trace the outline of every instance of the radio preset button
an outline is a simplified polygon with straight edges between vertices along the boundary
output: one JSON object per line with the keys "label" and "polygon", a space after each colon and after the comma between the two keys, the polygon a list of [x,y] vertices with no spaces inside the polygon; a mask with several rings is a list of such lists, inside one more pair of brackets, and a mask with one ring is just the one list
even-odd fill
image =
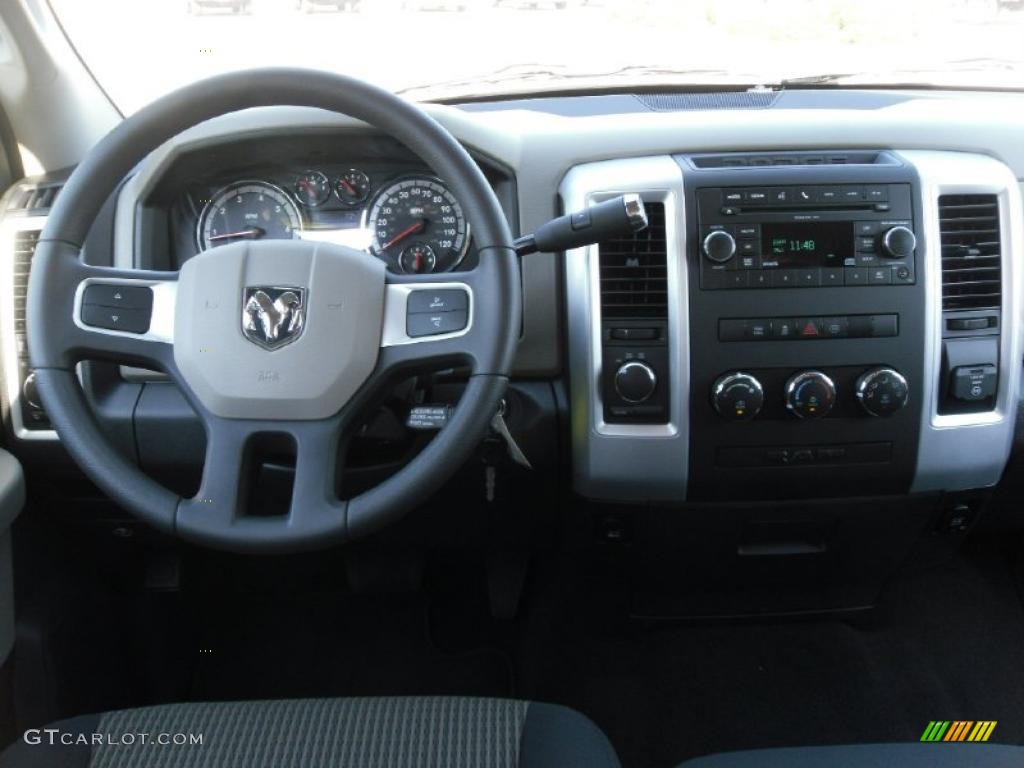
{"label": "radio preset button", "polygon": [[840,287],[844,285],[844,270],[841,268],[823,268],[821,271],[821,285],[824,287]]}
{"label": "radio preset button", "polygon": [[797,278],[797,270],[783,269],[776,269],[771,272],[771,284],[773,288],[785,288],[796,287],[798,283]]}
{"label": "radio preset button", "polygon": [[801,269],[796,271],[796,284],[800,287],[818,287],[821,283],[820,270],[815,267],[810,269]]}
{"label": "radio preset button", "polygon": [[725,289],[744,289],[748,287],[748,273],[741,270],[739,271],[729,271],[725,273]]}
{"label": "radio preset button", "polygon": [[753,288],[767,288],[771,287],[770,272],[761,270],[756,271],[752,271],[748,273],[748,287]]}
{"label": "radio preset button", "polygon": [[844,272],[845,282],[845,286],[864,286],[868,284],[868,268],[853,267],[855,268],[846,267]]}

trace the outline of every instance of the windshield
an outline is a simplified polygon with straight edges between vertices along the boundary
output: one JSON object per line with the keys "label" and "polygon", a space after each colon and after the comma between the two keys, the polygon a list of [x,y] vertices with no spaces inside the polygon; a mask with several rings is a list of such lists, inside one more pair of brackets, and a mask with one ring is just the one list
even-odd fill
{"label": "windshield", "polygon": [[219,72],[276,64],[332,70],[367,80],[418,99],[452,99],[578,89],[779,85],[803,77],[833,84],[914,85],[1021,88],[1024,81],[1024,0],[337,0],[49,0],[79,54],[120,109],[128,114],[176,87]]}

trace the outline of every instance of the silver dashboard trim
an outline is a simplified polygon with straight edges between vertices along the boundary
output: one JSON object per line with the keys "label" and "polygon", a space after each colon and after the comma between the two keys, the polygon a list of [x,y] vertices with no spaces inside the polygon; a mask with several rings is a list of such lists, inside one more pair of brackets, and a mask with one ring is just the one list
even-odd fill
{"label": "silver dashboard trim", "polygon": [[[459,338],[468,334],[472,328],[474,319],[475,299],[472,287],[465,282],[448,282],[403,284],[403,283],[390,284],[386,286],[381,347],[397,346]],[[413,291],[428,290],[443,290],[456,289],[465,291],[468,295],[467,323],[465,328],[455,332],[419,337],[409,337],[406,331],[408,297]]]}
{"label": "silver dashboard trim", "polygon": [[688,290],[682,169],[670,155],[605,161],[575,166],[564,176],[559,191],[567,211],[577,211],[621,194],[636,193],[646,202],[661,202],[665,207],[667,256],[670,400],[667,425],[626,425],[605,423],[600,383],[603,369],[598,245],[570,250],[565,255],[571,426],[574,489],[585,496],[609,500],[682,500],[686,496],[689,456],[690,351],[688,329]]}
{"label": "silver dashboard trim", "polygon": [[[15,326],[14,283],[14,238],[19,231],[41,232],[47,218],[39,216],[21,216],[8,214],[0,219],[0,294],[5,298],[0,303],[0,350],[2,354],[4,373],[4,385],[10,410],[10,421],[13,434],[17,439],[31,441],[55,441],[58,437],[56,430],[31,430],[25,427],[21,409],[22,400],[20,366]],[[0,196],[0,203],[4,203],[4,198]]]}
{"label": "silver dashboard trim", "polygon": [[[1019,184],[1011,169],[993,158],[977,154],[937,151],[899,151],[900,155],[915,166],[922,185],[924,241],[923,254],[926,291],[925,346],[925,373],[929,380],[922,407],[918,460],[911,491],[966,490],[996,485],[1003,473],[1010,454],[1020,394],[1024,324],[1021,305],[1024,298],[1024,211]],[[994,411],[975,414],[939,415],[938,404],[942,349],[941,254],[937,199],[942,194],[996,194],[999,204],[1002,245],[1002,293],[999,383]]]}

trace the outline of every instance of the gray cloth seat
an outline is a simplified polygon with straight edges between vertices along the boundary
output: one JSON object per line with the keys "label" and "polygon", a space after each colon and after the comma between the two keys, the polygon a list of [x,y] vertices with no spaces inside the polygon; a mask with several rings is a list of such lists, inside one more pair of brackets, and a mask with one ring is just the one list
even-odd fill
{"label": "gray cloth seat", "polygon": [[678,768],[1018,768],[1024,765],[1024,747],[983,743],[936,743],[900,743],[766,749],[714,754],[686,761]]}
{"label": "gray cloth seat", "polygon": [[[288,700],[171,704],[76,717],[47,727],[58,731],[52,736],[47,732],[29,733],[0,755],[0,768],[528,768],[617,768],[620,764],[607,738],[587,717],[557,705],[498,699],[441,697]],[[180,735],[201,737],[202,743],[175,744]],[[97,733],[100,743],[92,743]]]}

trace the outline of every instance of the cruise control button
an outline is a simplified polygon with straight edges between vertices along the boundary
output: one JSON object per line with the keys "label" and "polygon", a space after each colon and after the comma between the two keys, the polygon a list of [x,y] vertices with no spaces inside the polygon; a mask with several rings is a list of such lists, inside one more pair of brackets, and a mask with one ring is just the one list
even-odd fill
{"label": "cruise control button", "polygon": [[149,329],[151,317],[151,311],[142,309],[134,309],[118,307],[109,307],[92,304],[86,304],[82,306],[81,317],[83,324],[91,327],[140,334],[146,333]]}
{"label": "cruise control button", "polygon": [[448,312],[425,313],[407,314],[407,335],[411,337],[419,337],[451,333],[465,329],[468,321],[468,313],[465,309]]}
{"label": "cruise control button", "polygon": [[131,309],[139,309],[150,311],[153,303],[153,291],[147,286],[100,283],[93,283],[86,286],[83,295],[83,304],[90,304],[108,307],[121,307]]}
{"label": "cruise control button", "polygon": [[468,309],[468,295],[464,290],[456,289],[443,289],[439,290],[416,290],[409,294],[407,307],[409,314],[448,312]]}

